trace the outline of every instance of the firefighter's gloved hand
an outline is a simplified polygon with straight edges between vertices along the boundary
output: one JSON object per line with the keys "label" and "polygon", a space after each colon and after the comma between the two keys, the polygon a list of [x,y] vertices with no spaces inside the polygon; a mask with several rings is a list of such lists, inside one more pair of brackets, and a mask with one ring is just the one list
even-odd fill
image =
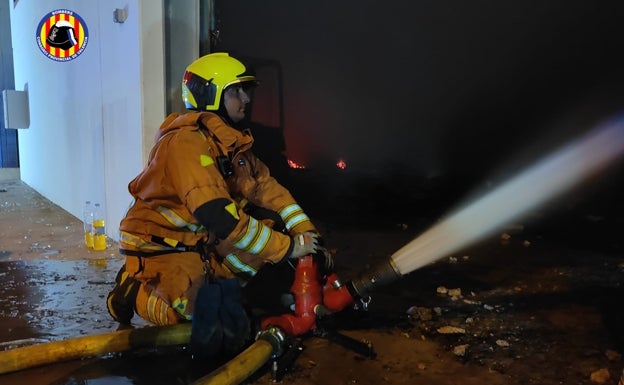
{"label": "firefighter's gloved hand", "polygon": [[327,273],[333,271],[334,267],[334,262],[332,254],[324,247],[318,247],[317,252],[312,256],[318,265],[322,272]]}
{"label": "firefighter's gloved hand", "polygon": [[288,258],[297,259],[309,255],[315,254],[320,248],[319,243],[318,234],[311,232],[306,232],[295,235],[292,239],[292,250]]}

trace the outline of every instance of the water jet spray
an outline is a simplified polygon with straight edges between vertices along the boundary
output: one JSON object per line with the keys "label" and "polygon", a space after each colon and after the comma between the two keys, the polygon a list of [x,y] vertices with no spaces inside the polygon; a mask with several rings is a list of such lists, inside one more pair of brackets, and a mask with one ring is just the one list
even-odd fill
{"label": "water jet spray", "polygon": [[483,239],[499,229],[564,192],[574,187],[614,162],[624,153],[624,114],[602,123],[582,137],[546,157],[489,193],[474,201],[465,203],[445,218],[394,253],[390,259],[404,275]]}

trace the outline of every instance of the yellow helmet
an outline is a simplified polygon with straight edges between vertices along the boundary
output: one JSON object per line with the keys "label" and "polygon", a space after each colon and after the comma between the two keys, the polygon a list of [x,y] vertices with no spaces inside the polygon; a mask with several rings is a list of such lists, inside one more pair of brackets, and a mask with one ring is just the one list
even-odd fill
{"label": "yellow helmet", "polygon": [[233,84],[253,82],[254,84],[257,82],[255,77],[243,63],[224,52],[218,53],[212,53],[201,57],[190,64],[186,69],[182,83],[182,97],[187,109],[201,111],[215,111],[219,109],[221,99],[224,89]]}

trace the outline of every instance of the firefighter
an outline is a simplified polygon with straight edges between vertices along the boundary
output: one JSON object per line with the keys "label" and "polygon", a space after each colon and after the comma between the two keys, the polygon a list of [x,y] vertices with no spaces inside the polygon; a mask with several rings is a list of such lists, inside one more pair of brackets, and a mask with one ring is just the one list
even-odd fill
{"label": "firefighter", "polygon": [[129,184],[129,191],[135,200],[120,223],[120,252],[126,256],[125,264],[116,277],[117,284],[106,299],[109,312],[118,322],[128,324],[135,313],[155,325],[168,325],[193,321],[191,339],[216,353],[220,346],[242,345],[241,336],[236,342],[222,340],[229,334],[246,334],[249,325],[241,308],[239,288],[254,277],[261,268],[268,264],[278,264],[312,254],[322,259],[319,263],[330,269],[333,263],[332,257],[321,245],[318,230],[290,193],[271,176],[268,167],[252,153],[253,136],[240,125],[245,121],[247,105],[258,82],[249,67],[227,53],[212,53],[199,58],[187,67],[182,82],[183,100],[188,112],[170,114],[160,127],[146,166]]}

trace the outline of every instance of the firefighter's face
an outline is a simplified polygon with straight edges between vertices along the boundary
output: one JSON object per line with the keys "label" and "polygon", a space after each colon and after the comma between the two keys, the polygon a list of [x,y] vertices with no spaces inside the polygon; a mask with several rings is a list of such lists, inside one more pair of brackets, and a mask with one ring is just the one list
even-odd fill
{"label": "firefighter's face", "polygon": [[235,85],[227,88],[224,93],[224,102],[226,110],[228,114],[232,121],[236,123],[242,120],[245,116],[245,109],[246,105],[250,102],[250,98],[249,91],[239,85]]}

